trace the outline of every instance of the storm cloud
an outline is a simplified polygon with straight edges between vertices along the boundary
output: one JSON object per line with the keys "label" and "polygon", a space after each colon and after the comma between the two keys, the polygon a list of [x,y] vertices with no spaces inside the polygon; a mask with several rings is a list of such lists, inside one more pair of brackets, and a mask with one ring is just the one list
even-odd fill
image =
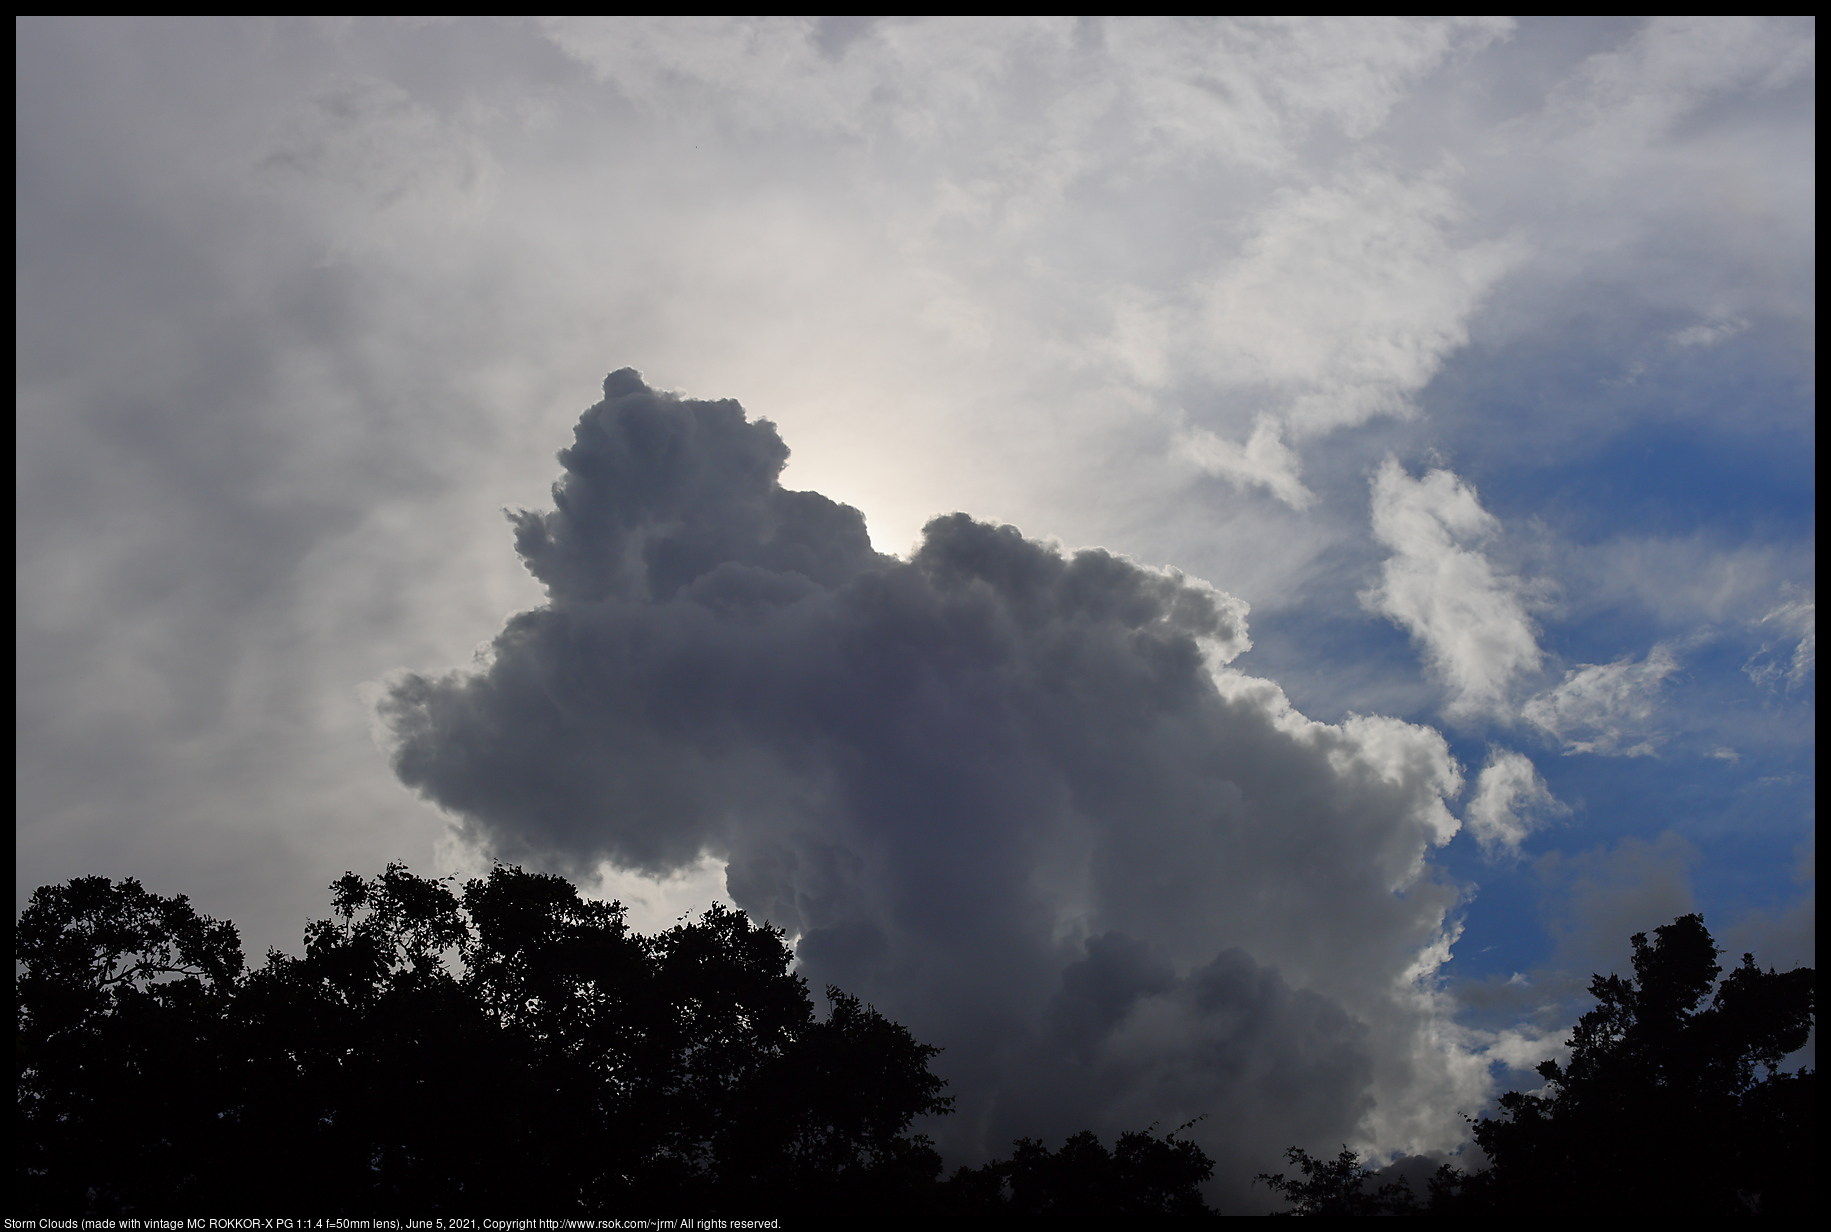
{"label": "storm cloud", "polygon": [[1227,666],[1249,646],[1245,604],[1199,580],[1093,548],[1071,552],[959,513],[933,519],[908,560],[874,552],[857,510],[778,483],[789,453],[770,422],[748,420],[739,405],[654,391],[624,368],[580,419],[548,512],[511,512],[517,548],[548,602],[511,618],[475,667],[440,676],[400,675],[381,702],[400,779],[455,815],[469,840],[494,855],[583,871],[602,861],[659,877],[710,855],[725,862],[732,900],[789,931],[811,984],[840,983],[942,1045],[963,1114],[935,1128],[944,1144],[979,1155],[1022,1133],[1170,1126],[1209,1113],[1209,1140],[1235,1153],[1253,1139],[1364,1137],[1385,1103],[1404,1104],[1433,1059],[1419,1041],[1431,1012],[1416,990],[1458,895],[1425,862],[1459,827],[1443,800],[1461,789],[1460,771],[1436,731],[1377,716],[1321,725],[1294,711],[1277,687]]}

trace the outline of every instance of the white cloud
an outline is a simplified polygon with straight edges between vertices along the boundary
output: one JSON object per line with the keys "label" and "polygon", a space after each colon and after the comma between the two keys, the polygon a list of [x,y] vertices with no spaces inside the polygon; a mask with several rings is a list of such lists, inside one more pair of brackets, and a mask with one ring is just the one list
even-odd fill
{"label": "white cloud", "polygon": [[[901,133],[925,142],[980,119],[1016,63],[1068,72],[1073,89],[1136,113],[1143,143],[1174,158],[1217,157],[1252,166],[1288,164],[1291,143],[1325,125],[1358,140],[1378,130],[1410,84],[1451,56],[1472,53],[1509,32],[1505,19],[1185,19],[1142,16],[1121,18],[873,19],[848,23],[804,17],[700,18],[565,17],[542,20],[555,44],[642,104],[659,110],[700,109],[710,94],[747,127],[797,126],[854,132],[885,118]],[[1091,79],[1078,69],[1091,42],[1110,74]]]}
{"label": "white cloud", "polygon": [[1713,323],[1694,325],[1673,333],[1670,338],[1673,344],[1682,347],[1710,347],[1747,331],[1749,324],[1746,320],[1737,318]]}
{"label": "white cloud", "polygon": [[1517,855],[1525,836],[1547,816],[1570,811],[1552,793],[1528,757],[1515,751],[1493,748],[1478,778],[1476,792],[1467,809],[1468,824],[1486,856]]}
{"label": "white cloud", "polygon": [[1571,1049],[1566,1041],[1569,1028],[1563,1026],[1547,1029],[1530,1024],[1493,1032],[1474,1031],[1470,1033],[1473,1040],[1479,1042],[1481,1058],[1486,1062],[1503,1064],[1516,1071],[1530,1073],[1545,1060],[1567,1061]]}
{"label": "white cloud", "polygon": [[1662,681],[1680,669],[1678,661],[1669,645],[1655,645],[1640,663],[1627,657],[1609,664],[1588,665],[1567,672],[1562,684],[1527,701],[1521,711],[1525,718],[1564,743],[1566,752],[1628,757],[1653,755],[1662,737],[1655,719]]}
{"label": "white cloud", "polygon": [[1760,625],[1763,616],[1776,609],[1775,593],[1788,594],[1789,580],[1810,573],[1814,560],[1807,544],[1725,543],[1720,535],[1703,532],[1682,537],[1615,536],[1592,545],[1563,545],[1557,563],[1557,574],[1563,589],[1561,611],[1567,619],[1582,621],[1610,608],[1647,615],[1665,629],[1693,631],[1702,621]]}
{"label": "white cloud", "polygon": [[1526,589],[1519,580],[1498,573],[1476,546],[1499,532],[1499,521],[1482,508],[1473,489],[1448,470],[1436,469],[1414,481],[1393,458],[1385,460],[1373,483],[1372,526],[1375,539],[1393,551],[1383,565],[1381,582],[1362,596],[1362,604],[1407,628],[1424,647],[1430,664],[1450,692],[1449,712],[1454,715],[1507,714],[1510,689],[1516,677],[1539,670],[1542,655],[1523,599]]}
{"label": "white cloud", "polygon": [[1712,99],[1735,90],[1776,90],[1812,72],[1814,40],[1808,26],[1803,35],[1796,23],[1751,15],[1653,18],[1620,49],[1594,54],[1552,94],[1546,114],[1571,126],[1572,139],[1586,145],[1598,162],[1611,155],[1620,160],[1614,168],[1596,167],[1620,175],[1641,160],[1634,158],[1684,118]]}
{"label": "white cloud", "polygon": [[1504,19],[1240,19],[1214,20],[1146,17],[1112,20],[1104,25],[1105,40],[1146,120],[1145,131],[1181,157],[1206,154],[1258,168],[1288,166],[1294,145],[1314,127],[1327,126],[1355,140],[1378,132],[1409,85],[1453,55],[1469,54],[1507,34],[1512,24]]}
{"label": "white cloud", "polygon": [[1406,180],[1385,172],[1361,171],[1304,191],[1282,194],[1258,217],[1240,258],[1221,267],[1209,292],[1205,362],[1219,380],[1291,393],[1285,416],[1295,432],[1307,437],[1406,409],[1404,399],[1427,383],[1446,355],[1466,340],[1465,321],[1481,296],[1515,256],[1506,243],[1459,241],[1455,231],[1464,214],[1447,172]]}
{"label": "white cloud", "polygon": [[1251,435],[1244,445],[1223,438],[1205,428],[1187,427],[1178,438],[1183,454],[1210,473],[1227,478],[1239,485],[1263,487],[1294,510],[1304,510],[1314,502],[1314,495],[1299,479],[1300,462],[1295,451],[1285,444],[1281,427],[1273,417],[1261,416],[1255,421]]}
{"label": "white cloud", "polygon": [[[1085,234],[1072,195],[1140,182],[1212,183],[1245,218],[1225,240],[1206,234],[1147,299],[1173,308],[1141,351],[1135,319],[1117,321],[1111,340],[1062,340],[1075,356],[1118,359],[1119,374],[1163,373],[1166,360],[1213,383],[1226,405],[1182,437],[1183,455],[1243,486],[1260,486],[1296,509],[1308,505],[1294,444],[1376,416],[1409,414],[1409,399],[1465,339],[1468,318],[1491,286],[1523,256],[1519,243],[1470,231],[1451,161],[1418,175],[1353,164],[1318,181],[1291,163],[1297,145],[1319,129],[1364,141],[1378,131],[1411,82],[1506,35],[1506,21],[1365,19],[1314,21],[1112,19],[1105,21],[875,21],[852,32],[840,56],[830,54],[814,19],[563,19],[544,25],[558,45],[648,108],[702,122],[721,109],[745,127],[829,130],[849,141],[898,145],[896,230],[910,255],[928,264],[976,234],[1021,257],[1002,290],[947,280],[946,302],[925,309],[988,349],[992,323],[1010,318],[1012,290],[1034,282],[1050,303],[1107,300],[1110,287],[1087,284],[1064,234]],[[1229,168],[1251,169],[1253,180],[1217,179]],[[1237,420],[1246,405],[1260,407],[1253,427]],[[1088,76],[1086,55],[1095,54],[1106,71]]]}
{"label": "white cloud", "polygon": [[[1744,664],[1743,671],[1757,684],[1769,688],[1783,678],[1789,687],[1801,686],[1815,672],[1815,592],[1808,592],[1775,606],[1762,616],[1758,624],[1780,632],[1782,636],[1764,641],[1761,649]],[[1786,655],[1785,667],[1774,658],[1776,650]],[[1793,642],[1790,653],[1785,650],[1786,642]]]}
{"label": "white cloud", "polygon": [[1434,377],[1446,356],[1467,341],[1466,322],[1487,291],[1522,254],[1512,241],[1469,239],[1457,233],[1464,214],[1446,171],[1405,181],[1386,172],[1359,171],[1326,185],[1281,194],[1262,213],[1240,256],[1211,274],[1194,362],[1221,386],[1268,407],[1256,417],[1250,441],[1243,447],[1201,437],[1200,454],[1214,473],[1263,486],[1296,509],[1311,500],[1299,479],[1296,453],[1283,441],[1302,441],[1382,415],[1411,415],[1411,397]]}
{"label": "white cloud", "polygon": [[1076,23],[1071,18],[942,19],[917,22],[879,18],[840,35],[828,19],[776,16],[738,18],[569,16],[542,19],[542,27],[557,46],[646,108],[665,115],[702,118],[715,107],[745,130],[788,128],[853,134],[884,122],[921,143],[940,139],[977,116],[1019,55],[1047,61],[1070,50]]}

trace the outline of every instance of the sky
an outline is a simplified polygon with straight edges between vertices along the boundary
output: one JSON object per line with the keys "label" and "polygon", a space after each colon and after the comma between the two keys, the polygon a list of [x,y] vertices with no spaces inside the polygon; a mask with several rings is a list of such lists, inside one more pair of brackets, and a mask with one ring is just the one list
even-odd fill
{"label": "sky", "polygon": [[1744,17],[1664,20],[665,19],[23,20],[16,24],[17,895],[79,875],[131,876],[239,925],[249,957],[298,944],[344,870],[474,876],[501,860],[567,874],[654,931],[718,898],[786,929],[812,989],[838,983],[935,1045],[958,1111],[924,1125],[952,1167],[1006,1151],[1012,1138],[1182,1126],[1217,1160],[1211,1201],[1262,1210],[1247,1180],[1292,1146],[1465,1159],[1466,1121],[1561,1050],[1592,973],[1627,969],[1628,936],[1700,910],[1726,954],[1784,968],[1815,962],[1814,22]]}

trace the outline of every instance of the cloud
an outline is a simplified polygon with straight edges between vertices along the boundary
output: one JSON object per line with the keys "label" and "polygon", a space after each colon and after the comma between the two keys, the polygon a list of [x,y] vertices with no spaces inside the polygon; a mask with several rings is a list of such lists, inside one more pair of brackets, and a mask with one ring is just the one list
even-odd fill
{"label": "cloud", "polygon": [[[734,126],[766,141],[811,132],[860,157],[875,186],[895,178],[894,205],[868,192],[859,209],[891,209],[900,262],[915,261],[927,299],[916,318],[962,348],[990,349],[996,334],[1033,327],[1040,308],[1054,335],[1021,345],[1066,351],[1100,383],[1174,370],[1209,386],[1178,452],[1241,487],[1261,487],[1296,509],[1309,505],[1294,444],[1377,416],[1410,414],[1410,399],[1466,339],[1467,322],[1492,286],[1525,255],[1517,240],[1474,227],[1460,197],[1454,160],[1402,171],[1350,161],[1315,175],[1298,155],[1314,139],[1374,140],[1415,82],[1507,35],[1511,23],[1494,20],[882,20],[848,26],[836,56],[828,25],[808,18],[690,19],[565,18],[542,23],[553,43],[652,115],[698,126]],[[1114,285],[1089,235],[1123,236],[1138,215],[1190,194],[1203,201],[1201,215],[1239,219],[1186,237],[1144,286]],[[1123,301],[1131,288],[1153,311],[1124,313],[1113,329],[1065,306]],[[960,277],[966,254],[979,277]],[[1128,258],[1126,279],[1145,271]]]}
{"label": "cloud", "polygon": [[[244,924],[255,948],[288,944],[338,872],[431,856],[442,821],[373,756],[350,689],[395,665],[460,665],[508,612],[526,612],[489,687],[431,693],[475,712],[423,746],[449,796],[478,761],[474,839],[502,852],[596,852],[681,877],[649,886],[653,915],[671,919],[709,878],[807,918],[809,955],[947,953],[879,909],[935,863],[861,783],[917,798],[915,736],[865,746],[878,712],[846,690],[860,643],[895,644],[860,612],[869,577],[933,601],[940,648],[967,645],[963,611],[914,562],[867,557],[842,532],[802,536],[842,567],[744,557],[741,516],[668,550],[729,553],[720,600],[545,597],[502,544],[499,505],[539,507],[610,337],[662,384],[739,391],[796,445],[786,482],[862,508],[879,550],[909,551],[932,514],[956,509],[1211,578],[1254,604],[1256,650],[1211,678],[1230,723],[1229,783],[1254,769],[1241,748],[1282,750],[1255,817],[1337,812],[1357,758],[1388,797],[1382,821],[1341,846],[1402,887],[1455,819],[1426,809],[1401,826],[1390,800],[1429,801],[1443,757],[1419,729],[1347,713],[1415,714],[1435,687],[1356,604],[1392,550],[1366,536],[1366,475],[1436,444],[1555,524],[1534,567],[1502,566],[1502,543],[1450,536],[1500,573],[1559,579],[1559,673],[1506,678],[1520,698],[1558,684],[1562,670],[1715,627],[1725,640],[1658,689],[1658,725],[1742,757],[1697,763],[1748,812],[1810,829],[1811,644],[1760,617],[1811,583],[1810,456],[1814,223],[1811,17],[1760,22],[1339,20],[883,20],[22,21],[18,81],[20,615],[19,888],[94,871],[161,879]],[[1042,1010],[1092,935],[1158,945],[1181,982],[1229,949],[1363,1022],[1379,1115],[1432,1105],[1393,1069],[1434,1011],[1366,991],[1404,966],[1375,954],[1364,981],[1312,970],[1295,937],[1412,938],[1393,948],[1425,955],[1412,927],[1342,919],[1299,870],[1333,867],[1334,828],[1248,854],[1159,842],[1219,899],[1256,902],[1258,876],[1306,922],[1281,941],[1236,909],[1186,949],[1168,924],[1112,920],[1098,863],[1124,826],[1075,820],[1085,773],[1035,704],[1001,726],[969,708],[930,783],[962,781],[976,747],[1033,846],[1036,989],[992,1005],[990,1073],[1040,1038]],[[554,538],[542,566],[583,586],[603,572],[594,543],[636,559],[702,508]],[[1529,961],[1495,939],[1535,927],[1490,868],[1454,965]],[[629,653],[644,609],[679,679],[638,679],[590,656]],[[960,863],[922,884],[1032,885],[962,839]],[[1185,783],[1149,742],[1105,718],[1115,750],[1140,745],[1136,782]],[[1690,780],[1659,775],[1646,812],[1683,811]],[[1045,673],[1038,651],[988,658],[1015,686]],[[1711,850],[1760,883],[1760,850],[1719,836]],[[538,750],[523,781],[496,773],[515,740]],[[793,622],[820,616],[856,640],[823,647]],[[1673,332],[1744,323],[1736,338],[1685,347]],[[887,687],[915,731],[955,730]],[[1563,774],[1633,774],[1649,765],[1596,758]],[[738,569],[780,594],[740,604]],[[520,711],[493,694],[520,679],[534,695]],[[1166,814],[1207,796],[1162,785]],[[939,983],[935,1019],[963,1020]],[[596,698],[602,676],[634,710]],[[1645,362],[1636,387],[1603,382]]]}
{"label": "cloud", "polygon": [[1483,293],[1517,256],[1505,242],[1459,243],[1454,229],[1463,211],[1446,174],[1404,180],[1386,173],[1357,172],[1333,183],[1279,196],[1260,216],[1240,258],[1222,270],[1210,294],[1210,363],[1234,380],[1289,388],[1292,400],[1284,415],[1297,433],[1312,435],[1359,423],[1376,414],[1405,412],[1404,397],[1425,385],[1448,353],[1466,342],[1464,323]]}
{"label": "cloud", "polygon": [[[1779,632],[1779,637],[1770,637],[1741,669],[1758,685],[1770,688],[1783,679],[1788,688],[1802,686],[1815,671],[1815,592],[1800,593],[1775,606],[1761,617],[1759,624]],[[1788,640],[1794,644],[1784,667],[1773,657],[1776,650],[1783,651]]]}
{"label": "cloud", "polygon": [[[510,619],[476,670],[396,678],[380,705],[400,778],[452,813],[469,841],[496,855],[582,871],[602,861],[661,877],[709,855],[725,860],[731,899],[797,936],[802,973],[858,992],[944,1048],[963,1114],[936,1129],[944,1145],[969,1154],[1001,1149],[1015,1134],[1178,1124],[1205,1111],[1254,1128],[1254,1140],[1402,1133],[1410,1147],[1451,1146],[1462,1131],[1450,1107],[1417,1107],[1417,1089],[1482,1097],[1430,1034],[1433,1008],[1414,991],[1447,956],[1446,915],[1459,896],[1426,861],[1459,827],[1443,800],[1461,790],[1461,773],[1436,731],[1373,715],[1322,725],[1299,714],[1275,685],[1228,666],[1248,645],[1245,604],[1198,580],[1092,548],[1070,554],[960,513],[934,519],[908,560],[874,553],[857,511],[777,482],[788,452],[770,423],[747,420],[740,406],[656,392],[626,368],[579,421],[549,513],[513,512],[516,545],[549,601]],[[1064,1091],[1051,1065],[1070,1054],[1100,1080]],[[1214,1130],[1217,1148],[1246,1151],[1246,1137]]]}
{"label": "cloud", "polygon": [[[1795,849],[1791,890],[1771,903],[1754,907],[1715,932],[1727,960],[1751,951],[1762,966],[1784,970],[1816,964],[1815,836],[1809,834]],[[1795,1068],[1801,1064],[1812,1065],[1816,1041],[1808,1041],[1805,1058],[1789,1060],[1784,1068]]]}
{"label": "cloud", "polygon": [[1292,160],[1291,146],[1320,126],[1363,141],[1382,128],[1410,85],[1452,56],[1470,54],[1507,35],[1513,26],[1508,19],[1433,18],[1420,21],[1368,16],[1351,20],[1126,18],[1105,23],[1104,45],[1123,68],[1128,86],[1161,141],[1180,154],[1219,153],[1248,166],[1280,166]]}
{"label": "cloud", "polygon": [[1415,481],[1389,456],[1373,482],[1372,525],[1375,538],[1393,551],[1383,565],[1381,583],[1361,596],[1363,604],[1409,630],[1424,647],[1431,666],[1450,690],[1450,714],[1506,713],[1514,677],[1539,670],[1542,658],[1535,627],[1527,613],[1522,582],[1498,573],[1475,546],[1499,532],[1499,521],[1481,507],[1474,490],[1450,471],[1438,469]]}
{"label": "cloud", "polygon": [[1563,590],[1561,614],[1565,619],[1586,620],[1611,609],[1628,610],[1649,617],[1662,629],[1692,634],[1702,622],[1760,624],[1763,616],[1792,600],[1775,603],[1776,593],[1791,594],[1799,577],[1810,576],[1814,563],[1808,544],[1737,543],[1729,547],[1715,534],[1702,532],[1685,536],[1661,537],[1621,534],[1592,545],[1566,545],[1556,567]]}
{"label": "cloud", "polygon": [[1609,664],[1589,665],[1567,672],[1562,685],[1528,700],[1521,709],[1525,719],[1564,742],[1566,752],[1630,757],[1653,755],[1662,736],[1653,723],[1662,681],[1680,669],[1671,647],[1659,643],[1637,664],[1627,657]]}
{"label": "cloud", "polygon": [[1271,416],[1260,416],[1255,422],[1250,437],[1243,446],[1203,428],[1187,428],[1178,440],[1181,451],[1209,473],[1226,478],[1241,486],[1261,486],[1294,510],[1304,510],[1314,503],[1314,494],[1301,482],[1299,456],[1284,442],[1282,428]]}
{"label": "cloud", "polygon": [[1467,810],[1469,826],[1485,854],[1491,859],[1503,854],[1517,855],[1521,843],[1542,816],[1570,811],[1552,793],[1528,757],[1515,751],[1493,748],[1478,778],[1476,793]]}
{"label": "cloud", "polygon": [[[883,124],[919,140],[936,140],[979,125],[1016,63],[1063,79],[1059,89],[1089,95],[1098,111],[1122,108],[1136,115],[1145,150],[1162,158],[1217,157],[1255,168],[1287,164],[1290,145],[1321,126],[1361,139],[1380,129],[1408,86],[1451,56],[1476,52],[1512,28],[1505,19],[1204,20],[1140,17],[1119,20],[1040,18],[898,20],[789,17],[705,18],[564,17],[543,19],[542,28],[559,48],[644,106],[660,111],[702,105],[708,96],[727,104],[745,127],[762,129],[791,124],[845,133]],[[1090,82],[1085,68],[1091,57],[1111,74]],[[1062,120],[1087,108],[1067,106],[1047,118]]]}
{"label": "cloud", "polygon": [[288,114],[269,135],[270,149],[255,166],[255,179],[276,194],[321,213],[355,215],[342,221],[346,232],[354,232],[358,221],[372,228],[378,215],[392,210],[412,214],[411,225],[440,227],[448,232],[475,221],[487,210],[497,170],[481,139],[463,124],[447,121],[395,83],[371,78],[355,78],[328,89]]}
{"label": "cloud", "polygon": [[1363,170],[1332,183],[1281,194],[1264,210],[1241,254],[1211,276],[1197,362],[1217,381],[1269,407],[1255,418],[1251,439],[1243,448],[1200,431],[1192,434],[1188,450],[1218,475],[1265,487],[1295,509],[1307,508],[1313,498],[1299,480],[1297,456],[1283,441],[1312,438],[1383,415],[1405,417],[1414,412],[1410,398],[1430,381],[1448,355],[1467,341],[1466,323],[1488,290],[1523,254],[1512,240],[1470,239],[1457,233],[1463,210],[1445,172],[1406,179]]}
{"label": "cloud", "polygon": [[1579,997],[1594,973],[1627,973],[1630,969],[1629,936],[1697,909],[1691,871],[1702,856],[1697,847],[1678,833],[1666,830],[1650,841],[1626,836],[1613,846],[1571,854],[1550,852],[1534,866],[1546,893],[1547,928],[1557,944],[1553,956],[1539,971],[1539,983],[1562,981],[1564,996]]}
{"label": "cloud", "polygon": [[1691,842],[1670,830],[1649,840],[1627,835],[1615,843],[1577,852],[1550,851],[1530,866],[1539,889],[1540,909],[1553,950],[1524,971],[1464,981],[1453,992],[1465,1011],[1461,1019],[1474,1041],[1486,1043],[1485,1056],[1521,1071],[1506,1081],[1535,1085],[1529,1071],[1538,1061],[1563,1054],[1562,1044],[1576,1019],[1595,1004],[1586,993],[1593,974],[1631,974],[1628,938],[1698,909],[1691,873],[1702,854]]}
{"label": "cloud", "polygon": [[1699,324],[1677,331],[1670,335],[1670,341],[1678,347],[1711,347],[1748,330],[1749,321],[1737,318],[1710,324]]}
{"label": "cloud", "polygon": [[1614,158],[1617,176],[1627,170],[1625,156],[1641,152],[1711,100],[1729,92],[1763,93],[1777,90],[1812,72],[1814,43],[1809,24],[1802,30],[1798,21],[1751,16],[1704,18],[1661,18],[1650,21],[1619,49],[1593,54],[1549,95],[1546,114],[1570,126],[1569,140],[1601,163]]}
{"label": "cloud", "polygon": [[[1145,1125],[1172,1108],[1198,1108],[1211,1112],[1202,1125],[1210,1148],[1237,1157],[1260,1149],[1264,1126],[1240,1114],[1242,1109],[1275,1110],[1279,1132],[1305,1141],[1343,1123],[1342,1093],[1361,1091],[1357,1112],[1373,1112],[1374,1042],[1368,1027],[1326,996],[1290,987],[1275,969],[1261,966],[1240,948],[1229,948],[1183,975],[1155,948],[1121,933],[1087,938],[1084,956],[1068,964],[1043,1014],[1046,1025],[1032,1044],[1047,1060],[1027,1068],[1024,1077],[1037,1087],[1027,1094],[1065,1123],[1091,1103],[1109,1108],[1110,1123]],[[1244,1190],[1244,1176],[1223,1177],[1225,1188]]]}

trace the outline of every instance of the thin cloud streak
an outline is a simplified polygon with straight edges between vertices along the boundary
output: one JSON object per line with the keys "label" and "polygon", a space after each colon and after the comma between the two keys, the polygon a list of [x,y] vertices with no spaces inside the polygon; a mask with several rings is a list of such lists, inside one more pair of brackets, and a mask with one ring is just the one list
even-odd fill
{"label": "thin cloud streak", "polygon": [[1661,737],[1657,729],[1660,685],[1680,669],[1672,648],[1657,644],[1639,663],[1627,658],[1608,664],[1589,665],[1567,672],[1564,681],[1554,689],[1528,700],[1521,711],[1527,720],[1564,743],[1566,752],[1628,757],[1654,755]]}

